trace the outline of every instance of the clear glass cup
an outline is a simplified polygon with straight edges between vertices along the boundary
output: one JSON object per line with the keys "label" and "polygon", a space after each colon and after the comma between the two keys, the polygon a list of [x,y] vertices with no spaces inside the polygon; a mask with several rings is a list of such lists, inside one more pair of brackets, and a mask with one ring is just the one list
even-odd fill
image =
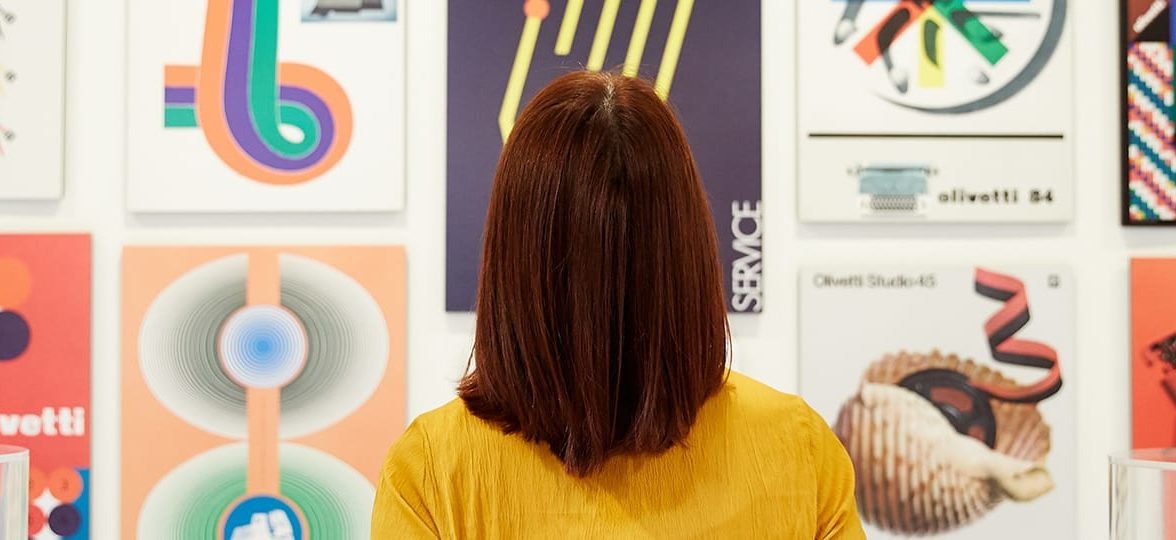
{"label": "clear glass cup", "polygon": [[11,446],[0,445],[0,540],[24,540],[28,538],[29,478],[29,455],[27,449]]}
{"label": "clear glass cup", "polygon": [[1142,449],[1111,455],[1110,460],[1110,498],[1111,512],[1110,535],[1111,540],[1171,539],[1176,537],[1176,503],[1176,448],[1161,449]]}

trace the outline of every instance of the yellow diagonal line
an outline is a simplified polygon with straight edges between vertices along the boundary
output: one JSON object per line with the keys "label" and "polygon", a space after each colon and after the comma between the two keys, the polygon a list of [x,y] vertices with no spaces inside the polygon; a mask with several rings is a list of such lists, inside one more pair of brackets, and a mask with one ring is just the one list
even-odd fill
{"label": "yellow diagonal line", "polygon": [[638,75],[642,58],[646,45],[656,9],[657,0],[642,0],[626,57],[623,72],[624,76],[633,77]]}
{"label": "yellow diagonal line", "polygon": [[556,55],[563,56],[570,54],[573,45],[576,32],[581,16],[584,0],[568,0],[564,17],[562,21],[554,51]]}
{"label": "yellow diagonal line", "polygon": [[604,4],[587,65],[587,69],[593,71],[600,71],[606,59],[607,50],[611,39],[621,0],[605,0]]}
{"label": "yellow diagonal line", "polygon": [[508,83],[498,120],[502,139],[505,144],[511,132],[521,103],[522,96],[539,35],[542,19],[535,17],[527,17]]}
{"label": "yellow diagonal line", "polygon": [[[679,0],[677,5],[655,84],[656,93],[663,99],[667,100],[676,71],[687,29],[691,17],[694,0]],[[738,31],[736,28],[731,31]]]}

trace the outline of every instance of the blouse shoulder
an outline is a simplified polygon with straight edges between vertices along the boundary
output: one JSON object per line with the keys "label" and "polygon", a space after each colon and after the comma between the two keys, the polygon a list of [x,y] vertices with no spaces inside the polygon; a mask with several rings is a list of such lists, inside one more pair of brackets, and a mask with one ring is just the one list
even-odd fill
{"label": "blouse shoulder", "polygon": [[433,513],[437,498],[436,481],[429,435],[419,418],[411,424],[389,451],[381,472],[372,514],[371,535],[372,539],[397,538],[436,538],[438,532]]}
{"label": "blouse shoulder", "polygon": [[740,405],[740,415],[750,419],[758,433],[775,433],[779,442],[778,455],[789,455],[791,462],[802,466],[813,479],[815,504],[817,511],[818,539],[860,539],[865,538],[857,512],[854,490],[855,480],[853,466],[845,449],[826,421],[800,397],[780,392],[747,377],[732,372],[727,386],[734,391],[735,399]]}
{"label": "blouse shoulder", "polygon": [[443,446],[443,441],[451,441],[455,439],[469,440],[492,433],[497,434],[497,430],[488,423],[472,414],[460,398],[455,398],[444,405],[420,415],[414,422],[420,430],[428,434],[431,440],[439,442],[438,446]]}
{"label": "blouse shoulder", "polygon": [[782,429],[795,429],[799,427],[805,430],[813,429],[812,421],[821,418],[798,396],[782,392],[756,380],[731,370],[724,392],[725,400],[738,407],[740,416],[751,421],[768,423]]}
{"label": "blouse shoulder", "polygon": [[466,408],[463,401],[459,398],[455,398],[441,406],[419,415],[414,422],[421,424],[426,428],[442,428],[462,422],[466,416],[472,416]]}
{"label": "blouse shoulder", "polygon": [[383,466],[373,511],[372,539],[395,538],[440,538],[437,512],[442,511],[444,499],[448,496],[443,487],[452,474],[454,467],[470,454],[492,428],[471,414],[460,399],[456,399],[438,408],[420,415],[413,421],[390,450]]}

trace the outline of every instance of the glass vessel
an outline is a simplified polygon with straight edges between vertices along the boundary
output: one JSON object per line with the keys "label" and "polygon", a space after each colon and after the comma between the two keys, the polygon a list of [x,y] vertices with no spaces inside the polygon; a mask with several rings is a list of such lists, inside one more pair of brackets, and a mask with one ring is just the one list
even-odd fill
{"label": "glass vessel", "polygon": [[0,540],[23,540],[28,538],[28,510],[29,506],[28,451],[22,448],[0,445]]}
{"label": "glass vessel", "polygon": [[1110,535],[1111,540],[1176,539],[1176,448],[1161,449],[1141,449],[1112,455],[1110,459],[1110,498],[1111,512]]}

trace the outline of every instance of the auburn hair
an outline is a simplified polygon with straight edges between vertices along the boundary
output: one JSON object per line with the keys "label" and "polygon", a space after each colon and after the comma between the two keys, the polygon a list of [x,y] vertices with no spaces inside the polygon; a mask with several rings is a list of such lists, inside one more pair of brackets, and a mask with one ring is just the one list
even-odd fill
{"label": "auburn hair", "polygon": [[599,468],[611,454],[661,452],[685,440],[703,403],[721,387],[725,378],[729,335],[715,231],[706,195],[686,137],[673,112],[646,81],[608,73],[573,72],[556,79],[532,100],[515,123],[499,160],[487,216],[477,301],[473,366],[460,383],[459,394],[472,414],[534,441],[545,443],[573,475],[586,476]]}

